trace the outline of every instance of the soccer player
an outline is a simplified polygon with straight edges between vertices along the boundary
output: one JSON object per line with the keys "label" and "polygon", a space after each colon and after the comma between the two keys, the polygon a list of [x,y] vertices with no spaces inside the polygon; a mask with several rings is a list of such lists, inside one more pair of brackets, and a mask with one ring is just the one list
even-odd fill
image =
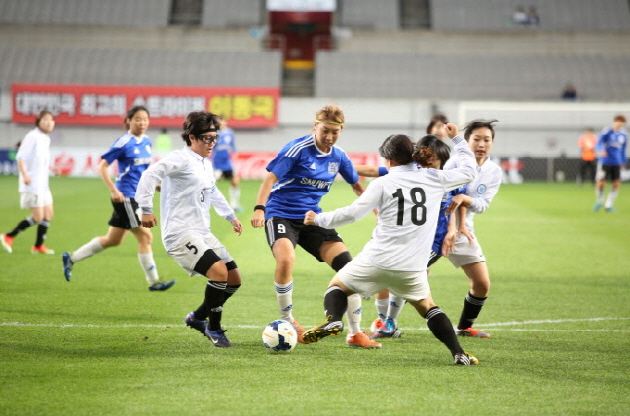
{"label": "soccer player", "polygon": [[234,260],[228,251],[211,232],[209,208],[213,205],[217,213],[232,224],[234,233],[241,235],[242,225],[221,192],[217,189],[212,164],[208,158],[217,139],[217,131],[220,126],[218,115],[202,111],[189,113],[184,122],[182,137],[186,144],[183,149],[174,151],[147,169],[141,177],[136,194],[137,201],[142,211],[142,226],[149,228],[156,226],[157,221],[153,211],[153,198],[157,184],[162,183],[160,200],[162,241],[168,253],[190,276],[199,275],[208,278],[203,304],[185,317],[185,324],[206,336],[214,346],[224,348],[232,346],[221,326],[222,309],[225,301],[237,291],[241,284],[241,275]]}
{"label": "soccer player", "polygon": [[[268,173],[260,187],[251,223],[256,229],[265,226],[266,236],[276,262],[274,280],[281,319],[291,322],[298,333],[298,341],[303,342],[302,337],[304,329],[292,315],[293,268],[295,260],[295,248],[298,244],[320,262],[325,262],[337,272],[353,259],[344,242],[334,229],[329,230],[316,226],[305,226],[303,220],[305,213],[310,210],[320,212],[319,201],[330,189],[338,172],[358,196],[365,190],[350,160],[343,150],[336,146],[344,125],[345,117],[342,109],[329,104],[316,112],[313,133],[289,142],[267,166]],[[361,296],[355,295],[349,301],[348,319],[350,329],[347,340],[349,347],[380,348],[380,343],[372,341],[366,333],[360,330],[361,308]]]}
{"label": "soccer player", "polygon": [[[413,305],[421,316],[426,319],[428,328],[450,350],[456,365],[471,365],[479,363],[477,359],[464,352],[447,315],[433,302],[427,278],[426,267],[438,219],[440,202],[444,194],[474,179],[476,173],[473,155],[462,138],[457,136],[458,130],[454,124],[448,124],[447,130],[455,145],[455,150],[461,167],[449,170],[418,169],[412,159],[414,147],[410,137],[403,135],[393,135],[388,137],[379,150],[389,170],[388,174],[373,181],[359,198],[349,206],[318,214],[310,210],[305,216],[304,223],[330,228],[351,223],[360,219],[375,208],[379,209],[378,222],[370,240],[359,255],[334,276],[324,297],[326,319],[325,323],[304,333],[303,338],[309,344],[326,336],[339,334],[343,329],[342,316],[347,307],[347,296],[354,293],[369,296],[385,288]],[[423,156],[432,154],[427,149]]]}
{"label": "soccer player", "polygon": [[[498,121],[474,120],[465,127],[464,137],[476,158],[477,166],[477,175],[475,180],[468,184],[465,193],[454,196],[446,212],[449,215],[461,206],[466,206],[465,226],[469,233],[458,237],[448,258],[456,268],[462,268],[469,280],[471,288],[464,301],[464,305],[457,328],[457,334],[461,336],[484,338],[491,337],[487,332],[476,330],[473,325],[487,299],[490,287],[490,279],[485,257],[478,241],[475,236],[473,219],[476,214],[485,212],[489,207],[500,186],[502,177],[502,169],[488,158],[493,145],[495,133],[493,124]],[[457,168],[460,162],[452,159],[445,164],[445,170]]]}
{"label": "soccer player", "polygon": [[224,178],[230,180],[229,197],[231,207],[237,212],[241,212],[239,180],[238,176],[235,174],[232,162],[232,157],[236,152],[235,139],[233,130],[228,127],[227,120],[221,118],[221,128],[218,132],[218,140],[212,151],[212,163],[215,170],[215,176],[217,180]]}
{"label": "soccer player", "polygon": [[[75,264],[103,251],[108,248],[121,245],[130,230],[138,242],[138,260],[144,272],[150,291],[164,291],[175,285],[175,280],[164,282],[160,280],[153,256],[151,245],[153,236],[150,230],[142,227],[137,213],[138,207],[135,197],[138,181],[151,162],[151,139],[145,134],[149,125],[149,112],[144,106],[135,106],[128,110],[125,120],[125,125],[128,131],[116,140],[110,149],[103,155],[98,167],[100,176],[111,194],[111,201],[114,211],[109,222],[109,229],[106,235],[94,238],[76,250],[71,255],[65,251],[62,256],[64,275],[67,281],[71,280],[72,270]],[[115,160],[118,164],[118,173],[115,184],[111,178],[108,168]]]}
{"label": "soccer player", "polygon": [[19,233],[32,226],[38,224],[35,243],[31,249],[32,253],[54,254],[54,250],[47,248],[44,244],[49,226],[53,216],[53,200],[49,185],[50,155],[50,134],[56,125],[53,115],[48,111],[41,111],[36,118],[35,123],[36,127],[26,134],[20,145],[16,156],[19,173],[19,191],[21,195],[21,209],[30,209],[31,215],[19,223],[10,233],[0,234],[0,241],[7,252],[12,253],[13,240]]}
{"label": "soccer player", "polygon": [[[628,135],[624,127],[627,119],[622,115],[618,115],[614,118],[612,128],[605,128],[600,136],[596,147],[599,153],[597,172],[596,195],[597,199],[593,209],[596,213],[603,205],[606,212],[616,212],[613,205],[621,186],[621,181],[620,172],[627,164],[626,148],[628,139]],[[612,182],[612,186],[604,205],[604,194],[606,181]]]}

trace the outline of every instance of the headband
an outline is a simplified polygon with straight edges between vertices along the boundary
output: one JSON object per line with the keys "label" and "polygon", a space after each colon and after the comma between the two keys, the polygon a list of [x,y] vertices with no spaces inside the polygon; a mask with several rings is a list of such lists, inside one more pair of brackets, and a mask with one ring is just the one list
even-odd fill
{"label": "headband", "polygon": [[316,123],[327,123],[332,124],[339,125],[343,126],[344,123],[335,122],[331,121],[319,120],[315,120]]}

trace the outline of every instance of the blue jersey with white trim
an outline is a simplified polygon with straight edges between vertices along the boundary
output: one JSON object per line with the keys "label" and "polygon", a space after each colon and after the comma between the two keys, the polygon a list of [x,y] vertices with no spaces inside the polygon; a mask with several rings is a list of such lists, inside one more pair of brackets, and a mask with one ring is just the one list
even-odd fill
{"label": "blue jersey with white trim", "polygon": [[114,161],[118,161],[118,173],[115,184],[116,188],[126,197],[134,198],[139,180],[142,174],[147,168],[152,160],[151,139],[146,135],[139,139],[128,132],[126,134],[118,138],[107,152],[100,157],[105,160],[111,165]]}
{"label": "blue jersey with white trim", "polygon": [[599,161],[602,165],[619,166],[627,164],[626,152],[626,148],[628,137],[627,132],[623,129],[617,132],[616,132],[611,128],[605,128],[599,138],[596,148],[600,151],[605,150],[607,154],[606,157],[599,157]]}
{"label": "blue jersey with white trim", "polygon": [[278,181],[273,187],[266,203],[265,219],[276,216],[291,219],[303,219],[306,212],[310,210],[320,213],[321,209],[318,205],[321,199],[331,188],[334,180],[338,173],[350,184],[356,184],[359,180],[358,175],[346,153],[337,146],[333,146],[328,154],[321,152],[316,145],[315,135],[311,134],[294,140],[283,147],[279,153],[267,166],[267,170],[278,177]]}
{"label": "blue jersey with white trim", "polygon": [[218,131],[219,138],[212,151],[212,162],[214,169],[222,171],[228,171],[233,170],[231,159],[231,154],[236,152],[235,142],[233,130],[229,128],[226,128]]}

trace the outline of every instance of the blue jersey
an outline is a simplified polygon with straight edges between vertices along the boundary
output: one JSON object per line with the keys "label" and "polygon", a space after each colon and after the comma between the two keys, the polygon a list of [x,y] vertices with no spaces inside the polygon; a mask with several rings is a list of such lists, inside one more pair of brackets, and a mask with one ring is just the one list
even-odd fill
{"label": "blue jersey", "polygon": [[226,128],[218,131],[219,138],[212,151],[212,160],[213,168],[222,171],[228,171],[233,170],[231,159],[231,154],[236,152],[235,142],[233,130],[229,128]]}
{"label": "blue jersey", "polygon": [[606,150],[607,156],[605,157],[599,157],[599,162],[603,165],[616,166],[627,165],[626,148],[628,137],[627,132],[623,129],[617,132],[616,132],[611,128],[605,128],[600,136],[596,147],[598,151]]}
{"label": "blue jersey", "polygon": [[446,215],[446,211],[452,200],[453,196],[467,192],[466,191],[466,185],[446,193],[442,197],[436,231],[431,249],[436,253],[440,254],[443,242],[448,229],[448,224],[450,219],[450,215]]}
{"label": "blue jersey", "polygon": [[267,170],[273,173],[278,177],[278,181],[273,187],[266,203],[265,219],[276,216],[291,219],[303,219],[306,212],[310,210],[320,213],[322,211],[318,205],[322,197],[330,190],[334,180],[338,173],[350,184],[356,184],[359,180],[358,175],[346,153],[334,145],[328,154],[322,153],[316,146],[315,135],[309,135],[292,141],[283,147],[279,153],[267,166]]}
{"label": "blue jersey", "polygon": [[143,136],[140,140],[128,132],[124,135],[118,138],[112,146],[101,158],[105,160],[111,165],[114,161],[118,161],[118,173],[115,184],[118,190],[126,197],[134,198],[135,196],[137,185],[143,172],[147,169],[152,160],[151,141],[148,136]]}

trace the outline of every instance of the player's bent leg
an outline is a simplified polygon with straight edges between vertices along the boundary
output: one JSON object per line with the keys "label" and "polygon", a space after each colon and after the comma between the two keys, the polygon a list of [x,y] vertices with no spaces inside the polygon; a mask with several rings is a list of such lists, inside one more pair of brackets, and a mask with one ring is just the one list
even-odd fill
{"label": "player's bent leg", "polygon": [[490,333],[475,329],[473,325],[486,301],[490,287],[490,280],[486,262],[477,262],[461,266],[469,279],[471,290],[466,296],[464,301],[464,305],[457,328],[457,334],[461,336],[480,338],[490,338]]}

